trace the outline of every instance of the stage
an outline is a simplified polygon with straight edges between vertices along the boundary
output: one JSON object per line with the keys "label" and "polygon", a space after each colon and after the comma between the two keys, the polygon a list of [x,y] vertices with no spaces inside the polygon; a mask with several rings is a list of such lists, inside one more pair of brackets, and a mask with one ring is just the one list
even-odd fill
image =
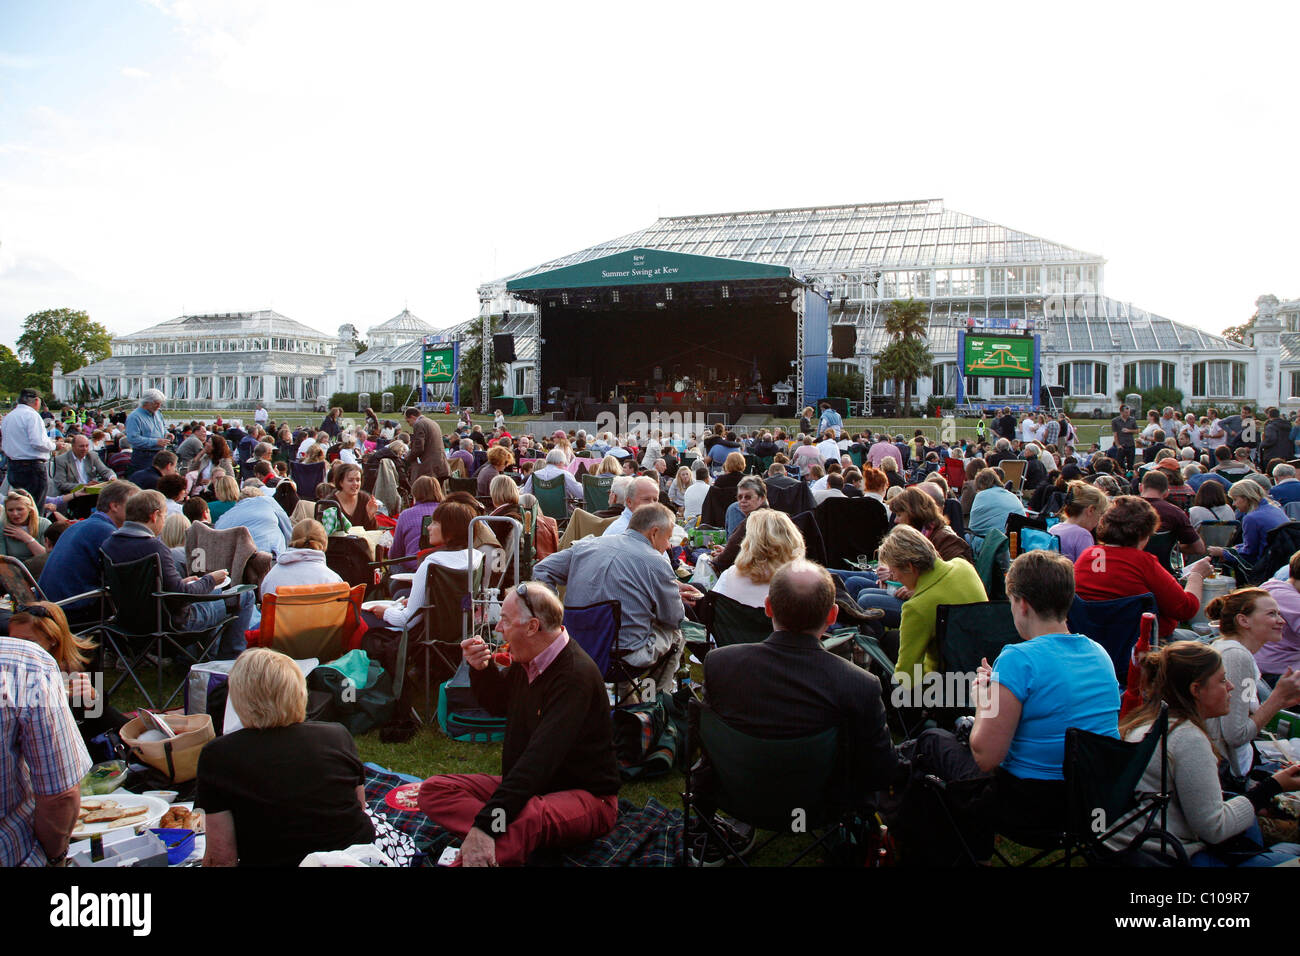
{"label": "stage", "polygon": [[[734,421],[745,415],[791,417],[796,400],[825,395],[829,338],[827,298],[786,266],[639,248],[510,280],[506,289],[520,300],[536,304],[539,315],[538,381],[543,411],[557,412],[569,419],[589,419],[611,414],[674,414],[704,418],[713,414]],[[775,394],[778,383],[789,398]]]}

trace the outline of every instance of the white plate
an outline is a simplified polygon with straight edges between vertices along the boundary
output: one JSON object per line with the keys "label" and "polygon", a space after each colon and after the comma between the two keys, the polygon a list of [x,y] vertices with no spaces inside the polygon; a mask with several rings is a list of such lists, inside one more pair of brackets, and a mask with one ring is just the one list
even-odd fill
{"label": "white plate", "polygon": [[391,600],[376,600],[363,603],[361,606],[363,610],[381,616],[383,612],[398,602]]}
{"label": "white plate", "polygon": [[390,574],[390,580],[407,583],[413,583],[414,577],[414,572],[403,572],[399,573]]}
{"label": "white plate", "polygon": [[115,827],[111,825],[121,821],[113,821],[91,824],[79,822],[71,837],[72,841],[84,839],[95,833],[156,827],[169,805],[155,797],[119,792],[100,797],[84,797],[85,800],[114,800],[118,807],[132,807],[144,805],[147,809],[145,813],[129,818],[132,824]]}

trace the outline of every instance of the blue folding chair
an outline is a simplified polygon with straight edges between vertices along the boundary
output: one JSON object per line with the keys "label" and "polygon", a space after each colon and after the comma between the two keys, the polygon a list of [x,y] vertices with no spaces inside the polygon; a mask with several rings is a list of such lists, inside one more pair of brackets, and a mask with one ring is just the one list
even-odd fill
{"label": "blue folding chair", "polygon": [[1076,595],[1068,615],[1068,624],[1073,632],[1084,634],[1102,646],[1107,652],[1113,663],[1117,680],[1122,688],[1126,686],[1129,664],[1133,650],[1139,639],[1143,613],[1157,613],[1157,607],[1154,595],[1147,593],[1102,601],[1086,601]]}

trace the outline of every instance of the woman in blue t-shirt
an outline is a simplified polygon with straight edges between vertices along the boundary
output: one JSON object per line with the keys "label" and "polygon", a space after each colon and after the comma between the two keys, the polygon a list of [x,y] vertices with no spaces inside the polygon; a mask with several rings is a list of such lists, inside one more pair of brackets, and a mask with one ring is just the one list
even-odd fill
{"label": "woman in blue t-shirt", "polygon": [[1072,727],[1117,738],[1120,692],[1113,665],[1105,649],[1087,637],[1070,631],[1066,618],[1074,596],[1074,569],[1069,559],[1052,551],[1036,550],[1019,556],[1006,574],[1006,589],[1017,631],[1024,642],[1005,646],[992,666],[983,660],[976,679],[977,714],[970,738],[970,754],[980,771],[994,774],[998,829],[1025,836],[1058,834],[1063,828],[1065,809],[1063,762],[1066,730]]}

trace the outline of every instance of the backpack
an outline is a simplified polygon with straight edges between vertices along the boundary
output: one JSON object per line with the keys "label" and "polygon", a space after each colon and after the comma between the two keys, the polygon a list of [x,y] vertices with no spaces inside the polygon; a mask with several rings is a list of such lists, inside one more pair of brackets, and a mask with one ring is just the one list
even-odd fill
{"label": "backpack", "polygon": [[364,650],[354,650],[332,662],[312,669],[307,679],[308,692],[307,719],[341,723],[356,737],[388,722],[396,707],[390,674],[376,661],[371,661]]}
{"label": "backpack", "polygon": [[486,743],[503,741],[507,718],[495,716],[480,707],[471,687],[468,665],[462,660],[456,674],[449,680],[440,685],[437,717],[439,725],[447,736],[456,741]]}
{"label": "backpack", "polygon": [[1289,521],[1274,528],[1267,533],[1265,548],[1260,557],[1249,567],[1236,568],[1239,586],[1255,586],[1269,579],[1280,568],[1288,564],[1294,554],[1300,550],[1300,522]]}

